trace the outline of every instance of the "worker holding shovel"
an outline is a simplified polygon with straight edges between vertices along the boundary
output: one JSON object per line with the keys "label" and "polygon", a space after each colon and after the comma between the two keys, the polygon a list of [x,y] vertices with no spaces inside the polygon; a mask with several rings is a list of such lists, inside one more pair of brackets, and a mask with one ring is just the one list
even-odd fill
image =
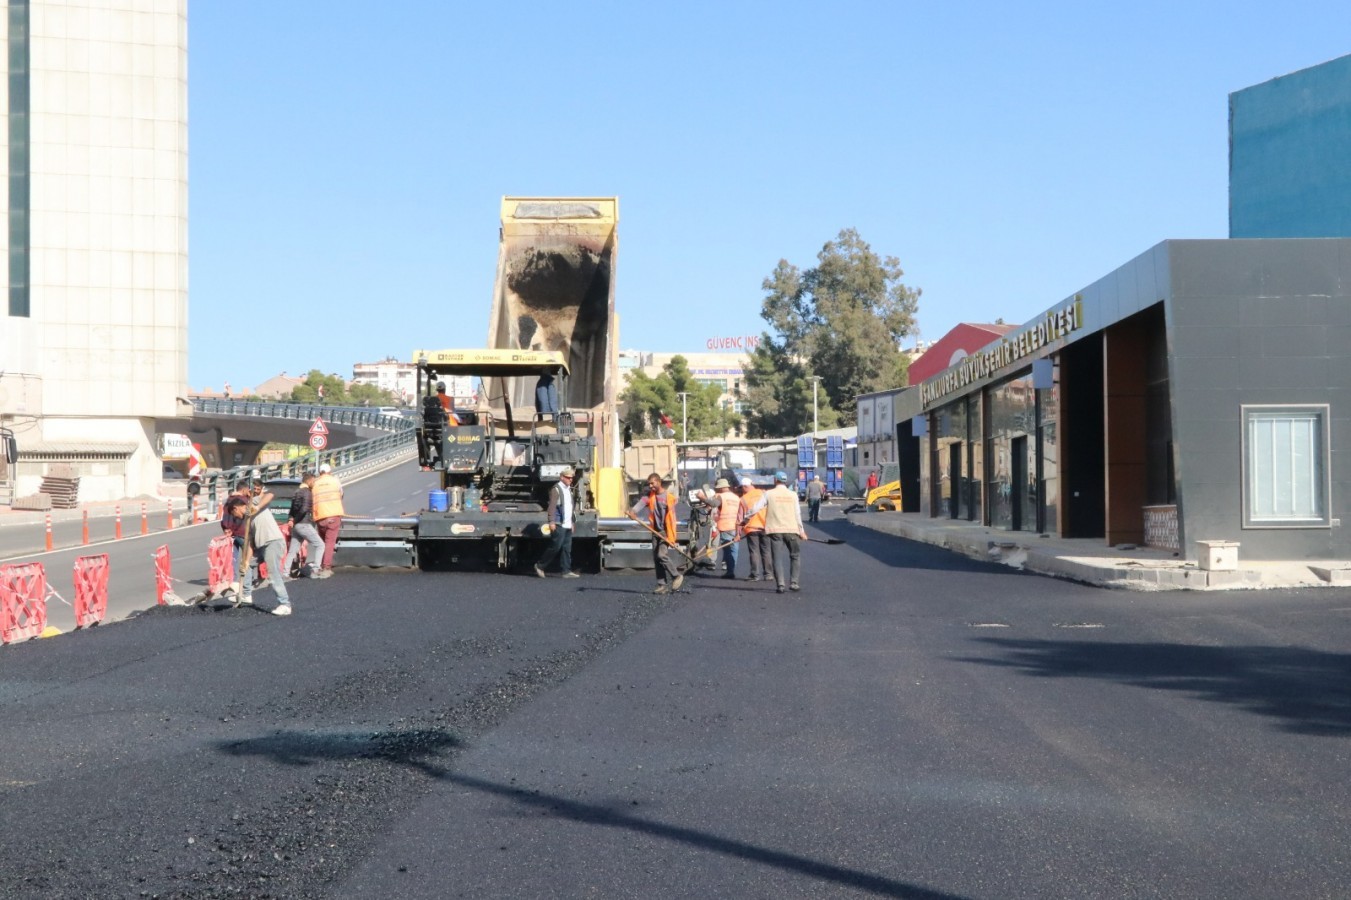
{"label": "worker holding shovel", "polygon": [[788,477],[784,471],[775,472],[775,487],[766,492],[747,514],[754,515],[763,509],[766,513],[765,531],[769,536],[771,544],[772,567],[777,593],[784,593],[786,589],[800,591],[800,541],[808,539],[801,517],[801,512],[797,492],[787,487]]}
{"label": "worker holding shovel", "polygon": [[664,488],[661,476],[654,472],[647,478],[647,491],[629,512],[629,516],[654,534],[653,549],[654,568],[658,583],[653,593],[665,594],[679,589],[683,581],[683,574],[678,571],[671,558],[670,551],[676,544],[676,498],[674,493]]}

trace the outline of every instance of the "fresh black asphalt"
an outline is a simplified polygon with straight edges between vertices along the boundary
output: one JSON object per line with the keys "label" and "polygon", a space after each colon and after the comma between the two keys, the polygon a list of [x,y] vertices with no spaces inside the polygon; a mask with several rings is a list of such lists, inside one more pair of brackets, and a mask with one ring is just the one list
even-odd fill
{"label": "fresh black asphalt", "polygon": [[771,586],[696,577],[688,594],[652,596],[650,574],[589,575],[573,581],[484,573],[343,570],[327,581],[293,583],[294,615],[164,609],[89,631],[0,649],[0,897],[99,897],[1345,897],[1351,880],[1351,812],[1345,778],[1351,747],[1351,595],[1343,591],[1129,594],[1025,575],[832,520],[814,533],[847,539],[845,546],[806,545],[802,593],[775,595]]}

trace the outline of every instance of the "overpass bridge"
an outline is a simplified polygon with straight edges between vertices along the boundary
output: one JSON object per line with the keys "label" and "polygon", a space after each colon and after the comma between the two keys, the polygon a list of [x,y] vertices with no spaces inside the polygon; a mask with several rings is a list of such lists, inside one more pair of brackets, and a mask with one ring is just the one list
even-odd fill
{"label": "overpass bridge", "polygon": [[377,409],[289,403],[193,398],[191,416],[156,418],[156,433],[184,434],[200,447],[209,468],[226,469],[254,465],[265,444],[275,442],[305,446],[309,442],[311,425],[318,416],[328,428],[328,451],[414,429],[413,419],[381,414]]}

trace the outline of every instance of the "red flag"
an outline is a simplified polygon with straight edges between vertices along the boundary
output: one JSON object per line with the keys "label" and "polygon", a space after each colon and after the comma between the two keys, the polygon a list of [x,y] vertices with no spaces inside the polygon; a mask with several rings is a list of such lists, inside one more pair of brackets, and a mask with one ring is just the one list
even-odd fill
{"label": "red flag", "polygon": [[659,418],[662,424],[667,428],[673,430],[673,420],[663,411],[659,411]]}

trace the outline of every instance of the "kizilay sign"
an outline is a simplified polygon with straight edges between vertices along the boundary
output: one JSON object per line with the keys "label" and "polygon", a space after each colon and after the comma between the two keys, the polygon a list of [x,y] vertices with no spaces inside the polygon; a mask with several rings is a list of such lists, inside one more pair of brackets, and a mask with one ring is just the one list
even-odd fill
{"label": "kizilay sign", "polygon": [[999,343],[968,357],[921,385],[921,403],[924,408],[953,392],[993,375],[1041,349],[1046,344],[1064,337],[1083,326],[1082,299],[1077,294],[1073,301],[1048,312],[1045,317],[1014,335],[1004,336]]}

